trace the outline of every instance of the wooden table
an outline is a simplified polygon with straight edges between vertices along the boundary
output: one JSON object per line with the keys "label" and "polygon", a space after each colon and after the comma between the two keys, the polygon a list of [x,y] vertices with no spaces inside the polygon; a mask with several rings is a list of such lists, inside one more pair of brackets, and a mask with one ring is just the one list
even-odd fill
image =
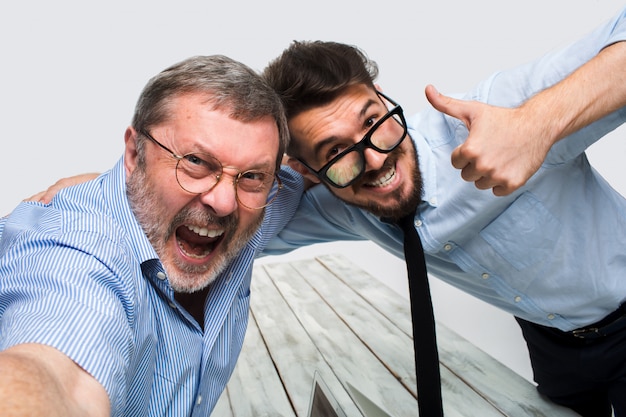
{"label": "wooden table", "polygon": [[[340,255],[325,255],[312,259],[255,266],[252,281],[251,310],[249,326],[241,355],[233,375],[213,414],[219,416],[293,416],[306,417],[311,393],[314,372],[319,371],[348,416],[361,416],[340,381],[348,381],[394,417],[417,416],[416,385],[409,303],[375,278]],[[438,323],[437,332],[441,369],[444,410],[447,417],[458,416],[573,416],[577,415],[540,397],[532,384],[446,327]]]}

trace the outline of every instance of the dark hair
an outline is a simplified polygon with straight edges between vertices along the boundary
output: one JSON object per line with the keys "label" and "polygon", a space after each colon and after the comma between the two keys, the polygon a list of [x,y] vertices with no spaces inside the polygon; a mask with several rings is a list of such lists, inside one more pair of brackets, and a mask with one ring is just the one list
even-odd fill
{"label": "dark hair", "polygon": [[294,41],[281,55],[269,63],[262,74],[270,85],[280,96],[285,107],[288,119],[310,108],[326,104],[333,100],[347,88],[357,84],[364,84],[374,89],[374,81],[378,74],[378,68],[375,62],[369,59],[364,52],[354,46],[335,42],[311,41]]}
{"label": "dark hair", "polygon": [[197,56],[189,58],[166,69],[151,79],[144,88],[138,100],[132,122],[133,128],[138,132],[167,120],[170,115],[169,106],[173,98],[188,93],[207,93],[207,104],[216,109],[228,109],[234,119],[246,122],[258,120],[269,115],[275,119],[279,132],[279,150],[277,156],[277,167],[278,169],[289,140],[288,129],[283,106],[280,98],[258,73],[242,63],[221,55]]}

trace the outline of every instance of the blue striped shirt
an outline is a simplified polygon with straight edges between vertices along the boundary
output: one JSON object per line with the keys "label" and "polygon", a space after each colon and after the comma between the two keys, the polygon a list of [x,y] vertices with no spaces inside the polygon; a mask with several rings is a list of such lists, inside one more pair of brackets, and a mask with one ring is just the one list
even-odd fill
{"label": "blue striped shirt", "polygon": [[230,376],[241,348],[247,326],[251,275],[253,260],[266,244],[284,225],[295,211],[302,192],[302,180],[291,170],[281,172],[284,187],[273,204],[268,207],[261,228],[212,285],[205,307],[205,331],[175,300],[162,265],[133,215],[126,198],[124,165],[121,159],[112,170],[93,181],[61,191],[49,205],[22,202],[8,218],[0,219],[0,350],[22,343],[38,343],[52,346],[63,352],[98,380],[108,392],[113,416],[208,416],[214,407]]}

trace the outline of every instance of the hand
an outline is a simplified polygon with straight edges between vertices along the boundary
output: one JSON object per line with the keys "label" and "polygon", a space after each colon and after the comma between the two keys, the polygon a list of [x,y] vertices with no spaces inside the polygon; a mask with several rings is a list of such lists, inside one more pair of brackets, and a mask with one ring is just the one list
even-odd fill
{"label": "hand", "polygon": [[492,189],[495,196],[505,196],[523,186],[542,164],[551,146],[549,135],[543,132],[534,118],[525,117],[523,107],[510,109],[497,107],[474,101],[466,101],[454,99],[441,94],[430,84],[426,89],[426,97],[435,109],[458,119],[465,123],[469,131],[468,138],[452,152],[451,161],[454,167],[461,170],[461,175],[464,180],[474,182],[478,189]]}
{"label": "hand", "polygon": [[62,189],[71,186],[83,183],[95,178],[100,174],[94,173],[88,173],[84,174],[81,174],[74,176],[60,179],[46,190],[38,193],[24,200],[25,201],[40,202],[44,204],[48,204],[54,196]]}

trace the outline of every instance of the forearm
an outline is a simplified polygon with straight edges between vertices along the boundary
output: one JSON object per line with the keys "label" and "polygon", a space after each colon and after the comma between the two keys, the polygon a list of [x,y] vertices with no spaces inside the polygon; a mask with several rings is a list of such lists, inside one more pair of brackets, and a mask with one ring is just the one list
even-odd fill
{"label": "forearm", "polygon": [[562,81],[536,95],[523,104],[519,109],[524,120],[541,121],[541,126],[535,126],[543,131],[543,136],[552,144],[574,132],[626,105],[626,42],[619,42],[605,48],[595,57],[583,65]]}
{"label": "forearm", "polygon": [[45,370],[22,355],[9,352],[0,356],[0,400],[6,413],[12,416],[54,416],[71,415],[61,398],[61,393],[58,385]]}
{"label": "forearm", "polygon": [[95,416],[109,416],[108,398],[101,386],[63,354],[49,347],[34,345],[20,345],[0,353],[0,403],[4,412],[11,416],[44,416],[48,417]]}

